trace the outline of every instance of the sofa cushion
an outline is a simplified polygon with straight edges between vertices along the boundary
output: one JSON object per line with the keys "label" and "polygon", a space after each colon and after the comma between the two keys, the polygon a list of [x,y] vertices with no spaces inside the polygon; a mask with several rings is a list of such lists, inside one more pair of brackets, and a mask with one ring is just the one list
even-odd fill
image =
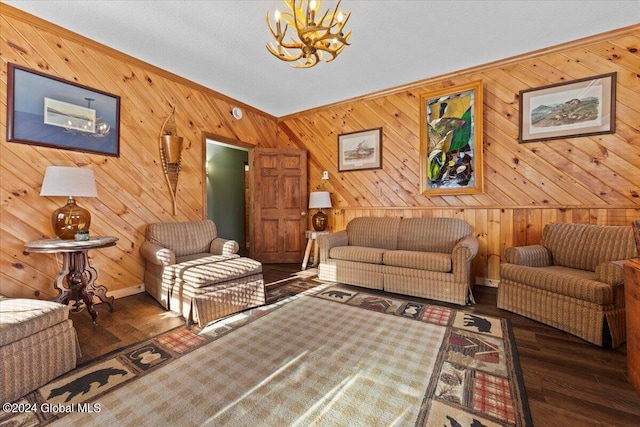
{"label": "sofa cushion", "polygon": [[[262,264],[255,260],[249,258],[239,257],[232,257],[225,260],[214,260],[211,262],[203,262],[193,265],[188,262],[176,265],[184,267],[176,269],[176,278],[194,287],[202,287],[224,282],[251,275],[257,274],[262,272]],[[205,260],[208,258],[203,258],[195,261]],[[210,258],[218,258],[216,257],[207,257]]]}
{"label": "sofa cushion", "polygon": [[6,299],[0,299],[0,346],[4,346],[34,334],[64,321],[68,318],[69,314],[67,306],[56,302],[39,300],[33,299],[10,298]]}
{"label": "sofa cushion", "polygon": [[383,263],[387,265],[415,269],[440,272],[451,272],[452,268],[452,262],[451,255],[447,254],[432,252],[421,252],[413,251],[397,250],[395,251],[386,251],[383,255]]}
{"label": "sofa cushion", "polygon": [[591,271],[595,271],[596,266],[603,262],[633,258],[637,256],[632,227],[628,226],[603,226],[584,224],[558,223],[550,223],[545,226],[540,243],[551,251],[554,265]]}
{"label": "sofa cushion", "polygon": [[505,280],[520,283],[536,288],[590,302],[601,305],[613,303],[613,289],[610,285],[597,281],[595,273],[589,271],[557,266],[543,267],[532,267],[515,265],[506,263],[501,265],[500,270],[501,280]]}
{"label": "sofa cushion", "polygon": [[400,218],[368,217],[360,217],[352,219],[347,225],[348,246],[357,246],[392,250],[397,249],[398,232],[400,223]]}
{"label": "sofa cushion", "polygon": [[198,264],[205,263],[218,262],[239,257],[240,256],[236,254],[228,255],[213,255],[210,253],[197,253],[195,254],[189,255],[176,258],[176,264],[188,262],[193,266]]}
{"label": "sofa cushion", "polygon": [[339,246],[330,249],[329,253],[329,257],[333,259],[366,263],[373,264],[383,264],[383,254],[387,251],[384,249],[371,247],[353,246]]}
{"label": "sofa cushion", "polygon": [[400,221],[398,236],[398,244],[397,249],[413,251],[434,252],[446,253],[451,254],[456,243],[464,237],[472,234],[472,230],[468,223],[463,220],[456,218],[405,218]]}

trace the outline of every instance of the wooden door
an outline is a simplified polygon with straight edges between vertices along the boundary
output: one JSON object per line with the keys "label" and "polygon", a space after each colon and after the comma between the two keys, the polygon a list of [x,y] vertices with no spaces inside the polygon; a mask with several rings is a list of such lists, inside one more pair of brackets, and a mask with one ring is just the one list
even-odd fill
{"label": "wooden door", "polygon": [[254,219],[252,233],[252,257],[263,263],[297,263],[301,261],[306,243],[304,236],[307,226],[307,154],[306,150],[256,148],[251,151],[251,162],[250,173],[252,181],[253,195],[252,211]]}

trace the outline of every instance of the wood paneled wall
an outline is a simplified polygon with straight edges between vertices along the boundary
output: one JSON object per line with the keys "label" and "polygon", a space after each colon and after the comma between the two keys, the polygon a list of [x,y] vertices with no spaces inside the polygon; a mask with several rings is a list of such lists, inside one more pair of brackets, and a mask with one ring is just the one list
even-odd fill
{"label": "wood paneled wall", "polygon": [[[416,217],[443,216],[464,218],[472,225],[481,243],[475,266],[476,276],[481,279],[499,279],[499,264],[505,248],[515,244],[538,243],[544,224],[556,221],[621,225],[628,225],[640,215],[640,24],[548,49],[439,77],[383,92],[280,118],[278,122],[278,142],[280,146],[299,146],[309,150],[309,191],[331,191],[334,208],[330,217],[330,229],[343,230],[350,219],[361,215]],[[430,92],[467,83],[482,79],[484,87],[484,193],[475,195],[425,197],[419,190],[419,156],[420,146],[419,105],[421,96]],[[518,144],[519,90],[617,71],[616,134],[611,134],[522,144]],[[383,168],[379,170],[337,173],[337,138],[339,134],[379,127],[383,127]],[[323,170],[329,171],[330,179],[324,182],[321,178]]]}
{"label": "wood paneled wall", "polygon": [[[477,277],[497,279],[501,254],[506,246],[537,241],[545,223],[556,221],[626,224],[640,216],[640,25],[517,58],[471,69],[277,119],[258,110],[8,6],[0,2],[0,232],[0,293],[12,296],[50,298],[55,293],[50,283],[58,271],[59,259],[51,255],[24,253],[24,242],[51,237],[50,213],[65,200],[38,196],[46,165],[81,166],[95,170],[99,198],[78,200],[93,213],[92,234],[116,236],[120,239],[116,247],[91,252],[92,263],[99,268],[101,282],[114,292],[143,282],[144,266],[138,248],[144,239],[145,224],[158,221],[203,219],[204,163],[204,135],[249,146],[306,148],[309,154],[309,190],[330,190],[335,207],[330,215],[330,228],[341,230],[352,217],[366,215],[419,216],[457,216],[471,223],[482,244],[475,266]],[[116,158],[6,142],[7,68],[8,61],[121,96],[120,157]],[[484,168],[485,192],[481,195],[428,197],[419,194],[419,96],[441,87],[451,87],[482,78],[484,85]],[[517,144],[518,90],[617,70],[618,74],[617,132],[613,135],[525,144]],[[338,134],[383,126],[383,170],[338,173],[336,151]],[[175,106],[179,134],[186,138],[178,194],[178,214],[173,217],[171,200],[159,162],[157,139],[163,121]],[[234,105],[245,109],[244,119],[236,122],[229,113]],[[331,172],[329,181],[320,180],[323,169]]]}
{"label": "wood paneled wall", "polygon": [[[54,255],[23,253],[25,242],[51,237],[50,213],[66,201],[62,198],[39,197],[44,171],[47,165],[75,166],[93,169],[96,176],[99,197],[81,199],[77,202],[92,212],[91,234],[118,236],[118,246],[90,252],[90,257],[99,270],[100,280],[111,292],[143,283],[144,265],[138,250],[143,241],[146,224],[159,221],[196,220],[205,217],[203,202],[204,180],[204,134],[229,142],[240,141],[246,146],[274,146],[276,137],[276,118],[222,95],[142,62],[4,4],[0,3],[0,132],[2,140],[0,146],[0,292],[10,296],[50,298],[55,294],[51,282],[59,270]],[[14,63],[121,96],[120,158],[110,157],[15,143],[6,141],[7,62]],[[171,111],[175,107],[178,133],[185,138],[181,173],[178,186],[178,213],[173,217],[171,199],[159,161],[158,138],[162,124]],[[242,120],[236,121],[229,112],[235,106],[241,107],[245,113]]]}

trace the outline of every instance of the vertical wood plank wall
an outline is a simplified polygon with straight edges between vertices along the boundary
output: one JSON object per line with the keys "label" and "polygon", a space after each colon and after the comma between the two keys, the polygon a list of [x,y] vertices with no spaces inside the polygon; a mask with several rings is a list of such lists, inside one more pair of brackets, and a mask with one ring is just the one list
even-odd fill
{"label": "vertical wood plank wall", "polygon": [[[51,237],[50,213],[65,202],[64,198],[39,197],[39,193],[45,169],[48,165],[75,166],[93,169],[96,175],[98,198],[80,198],[78,202],[92,212],[91,234],[118,236],[118,246],[90,252],[91,262],[99,268],[99,281],[112,291],[142,284],[145,264],[138,250],[143,241],[146,224],[161,221],[199,220],[204,217],[203,195],[204,183],[203,135],[218,136],[227,142],[240,141],[246,146],[271,146],[275,144],[276,118],[210,90],[142,62],[4,4],[0,3],[0,132],[2,140],[0,146],[0,292],[8,296],[50,298],[56,295],[51,282],[58,272],[61,259],[51,254],[24,254],[24,242]],[[6,141],[7,62],[19,65],[121,96],[120,158],[28,145]],[[158,138],[161,127],[172,107],[176,108],[177,132],[184,137],[182,168],[178,185],[178,213],[173,217],[171,199],[159,161]],[[245,114],[242,120],[235,120],[229,111],[235,106],[242,108]]]}
{"label": "vertical wood plank wall", "polygon": [[[282,146],[296,146],[306,148],[309,154],[309,191],[331,191],[334,207],[330,214],[329,228],[333,230],[343,230],[350,219],[362,215],[413,217],[445,216],[462,218],[472,225],[480,242],[479,254],[473,265],[479,282],[499,279],[499,263],[506,247],[538,242],[545,224],[556,221],[616,225],[628,225],[640,215],[640,26],[637,25],[514,58],[466,70],[379,93],[283,117],[278,120],[278,143]],[[419,157],[420,143],[419,110],[420,97],[432,91],[464,84],[482,79],[484,87],[484,193],[475,195],[426,197],[419,192]],[[518,144],[519,91],[611,72],[617,72],[616,134]],[[379,170],[338,173],[337,168],[337,135],[383,126],[383,168]],[[326,169],[331,178],[325,181],[320,178]]]}

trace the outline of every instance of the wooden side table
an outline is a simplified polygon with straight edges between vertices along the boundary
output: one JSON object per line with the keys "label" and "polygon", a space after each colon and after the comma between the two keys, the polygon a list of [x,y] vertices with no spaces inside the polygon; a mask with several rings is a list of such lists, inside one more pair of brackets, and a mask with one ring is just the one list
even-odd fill
{"label": "wooden side table", "polygon": [[625,261],[624,267],[625,287],[625,305],[627,336],[627,347],[628,375],[629,381],[640,396],[640,258]]}
{"label": "wooden side table", "polygon": [[54,239],[47,239],[30,242],[26,244],[26,253],[61,253],[63,257],[62,269],[54,279],[53,286],[59,293],[53,300],[67,305],[70,301],[75,301],[73,312],[83,311],[79,300],[83,300],[92,319],[96,325],[97,313],[93,307],[93,297],[97,296],[101,302],[108,303],[112,311],[114,297],[106,297],[107,287],[94,285],[97,275],[97,270],[91,266],[88,257],[88,251],[92,249],[100,249],[116,245],[117,237],[105,236],[107,237],[95,237],[85,241]]}
{"label": "wooden side table", "polygon": [[307,268],[311,249],[315,241],[314,256],[314,263],[316,267],[319,260],[319,248],[317,242],[317,238],[322,235],[329,234],[329,231],[324,231],[306,230],[305,235],[308,240],[302,265],[302,270],[305,270]]}

